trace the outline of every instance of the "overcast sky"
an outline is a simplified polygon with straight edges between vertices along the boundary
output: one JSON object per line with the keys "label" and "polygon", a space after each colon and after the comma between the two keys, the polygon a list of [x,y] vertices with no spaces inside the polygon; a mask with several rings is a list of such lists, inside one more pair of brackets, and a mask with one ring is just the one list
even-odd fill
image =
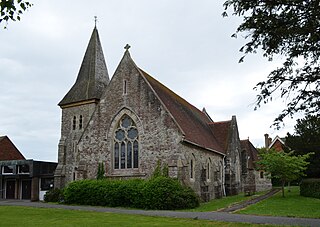
{"label": "overcast sky", "polygon": [[24,155],[28,159],[57,161],[57,146],[60,136],[61,111],[57,104],[72,86],[75,80],[91,34],[94,27],[94,16],[98,17],[97,25],[110,77],[112,76],[124,52],[123,48],[128,42],[131,46],[130,53],[137,65],[201,110],[204,106],[214,121],[230,120],[232,115],[236,115],[241,140],[249,138],[254,145],[260,147],[264,146],[264,134],[268,133],[273,139],[276,135],[284,136],[293,130],[294,120],[287,120],[285,127],[277,131],[270,127],[274,119],[285,104],[280,99],[263,107],[254,112],[254,103],[257,92],[252,89],[256,83],[264,79],[277,63],[269,62],[260,55],[247,56],[244,63],[238,64],[241,55],[238,51],[245,41],[242,37],[235,39],[230,37],[240,22],[239,18],[232,17],[222,18],[224,0],[204,0],[198,1],[168,0],[152,1],[148,0],[68,1],[57,0],[51,1],[30,0],[34,5],[22,17],[21,22],[9,22],[7,30],[0,28],[0,135],[7,135]]}

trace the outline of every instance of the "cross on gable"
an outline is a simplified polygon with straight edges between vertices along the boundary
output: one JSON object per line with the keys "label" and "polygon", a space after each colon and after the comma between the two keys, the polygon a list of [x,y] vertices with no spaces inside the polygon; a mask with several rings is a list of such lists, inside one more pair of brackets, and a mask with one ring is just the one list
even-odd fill
{"label": "cross on gable", "polygon": [[123,48],[126,50],[129,50],[131,46],[129,44],[125,44],[127,45]]}
{"label": "cross on gable", "polygon": [[96,28],[97,20],[97,16],[94,16],[95,26]]}

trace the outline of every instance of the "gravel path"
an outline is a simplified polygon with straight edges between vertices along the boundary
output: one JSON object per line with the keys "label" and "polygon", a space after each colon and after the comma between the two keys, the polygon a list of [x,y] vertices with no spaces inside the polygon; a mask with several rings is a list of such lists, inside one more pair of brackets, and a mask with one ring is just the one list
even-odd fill
{"label": "gravel path", "polygon": [[259,224],[273,224],[282,225],[299,226],[303,226],[320,227],[320,219],[302,218],[277,217],[265,216],[245,215],[237,214],[233,214],[225,212],[194,212],[172,211],[162,211],[140,210],[131,210],[116,208],[97,207],[89,206],[75,206],[56,204],[47,203],[39,202],[34,202],[19,200],[0,200],[0,206],[26,206],[40,208],[53,208],[73,210],[91,211],[100,212],[106,212],[126,214],[134,214],[152,216],[158,216],[171,217],[184,218],[199,219],[219,221],[232,222],[254,223]]}

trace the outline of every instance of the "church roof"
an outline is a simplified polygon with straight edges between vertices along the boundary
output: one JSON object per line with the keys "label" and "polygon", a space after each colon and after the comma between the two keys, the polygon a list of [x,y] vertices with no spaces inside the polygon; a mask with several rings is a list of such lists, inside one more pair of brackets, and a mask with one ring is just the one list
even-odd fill
{"label": "church roof", "polygon": [[255,162],[258,161],[258,152],[257,150],[252,144],[249,140],[250,139],[245,139],[247,140],[242,140],[240,141],[242,150],[246,150],[250,158],[248,160],[248,168],[250,169],[254,169],[255,165]]}
{"label": "church roof", "polygon": [[58,106],[62,107],[66,105],[85,101],[94,100],[99,100],[105,87],[109,82],[109,78],[107,68],[102,49],[97,28],[95,27],[93,31],[88,45],[79,71],[76,81],[72,87],[69,91],[59,103]]}
{"label": "church roof", "polygon": [[25,158],[7,136],[0,136],[0,161],[7,160],[24,160]]}
{"label": "church roof", "polygon": [[229,135],[231,128],[231,120],[227,121],[213,122],[209,123],[210,129],[211,127],[212,132],[222,148],[226,151],[228,147],[229,141]]}
{"label": "church roof", "polygon": [[168,110],[182,131],[184,135],[184,141],[191,143],[195,145],[221,153],[225,154],[226,150],[221,146],[211,129],[209,124],[213,121],[208,117],[206,113],[201,111],[195,107],[165,86],[161,83],[145,72],[140,69],[142,76],[147,80],[162,102]]}

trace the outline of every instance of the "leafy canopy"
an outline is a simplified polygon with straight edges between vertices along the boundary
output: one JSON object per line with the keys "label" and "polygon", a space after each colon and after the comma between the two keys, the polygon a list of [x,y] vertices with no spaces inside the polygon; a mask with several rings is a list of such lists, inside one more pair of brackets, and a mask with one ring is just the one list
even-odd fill
{"label": "leafy canopy", "polygon": [[5,24],[4,28],[6,28],[7,24],[10,20],[12,21],[16,21],[16,20],[20,21],[20,15],[30,7],[33,5],[30,2],[22,0],[1,0],[0,3],[0,23],[5,22]]}
{"label": "leafy canopy", "polygon": [[299,111],[308,114],[320,115],[320,19],[319,0],[304,0],[300,1],[292,0],[252,0],[248,1],[240,0],[229,0],[224,3],[225,11],[222,16],[227,16],[227,9],[232,10],[232,14],[243,18],[243,22],[239,26],[233,36],[237,38],[237,34],[241,33],[245,33],[245,38],[250,40],[245,45],[241,47],[240,51],[244,53],[239,62],[242,62],[246,55],[252,53],[257,53],[257,50],[262,50],[264,57],[271,61],[277,56],[281,55],[285,58],[282,66],[275,69],[269,74],[267,80],[258,83],[254,89],[259,90],[257,97],[255,110],[279,95],[287,102],[287,106],[278,116],[274,121],[274,126],[279,127],[284,118],[288,116],[292,116]]}
{"label": "leafy canopy", "polygon": [[273,149],[266,150],[268,149],[262,148],[259,153],[260,159],[257,163],[259,168],[267,172],[271,178],[278,179],[282,182],[282,187],[283,195],[284,197],[284,185],[286,182],[290,182],[299,178],[305,175],[304,172],[306,169],[308,164],[307,160],[312,153],[301,155],[294,156],[292,152],[287,153],[285,152],[277,151]]}
{"label": "leafy canopy", "polygon": [[299,119],[296,124],[294,128],[295,130],[293,135],[288,133],[286,137],[286,145],[293,150],[295,155],[302,155],[311,152],[315,152],[306,171],[307,177],[320,177],[320,118],[316,116],[307,116],[303,119]]}

